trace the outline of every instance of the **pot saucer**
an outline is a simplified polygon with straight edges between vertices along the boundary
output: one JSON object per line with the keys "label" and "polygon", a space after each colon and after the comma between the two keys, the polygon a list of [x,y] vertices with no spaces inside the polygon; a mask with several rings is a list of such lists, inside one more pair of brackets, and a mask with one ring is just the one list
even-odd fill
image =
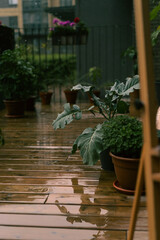
{"label": "pot saucer", "polygon": [[[127,195],[134,195],[135,194],[135,190],[131,190],[122,188],[119,183],[117,179],[113,182],[113,187],[120,192]],[[146,194],[145,193],[144,189],[142,192],[142,195]]]}
{"label": "pot saucer", "polygon": [[12,115],[6,114],[5,117],[10,118],[24,118],[26,116],[22,115]]}

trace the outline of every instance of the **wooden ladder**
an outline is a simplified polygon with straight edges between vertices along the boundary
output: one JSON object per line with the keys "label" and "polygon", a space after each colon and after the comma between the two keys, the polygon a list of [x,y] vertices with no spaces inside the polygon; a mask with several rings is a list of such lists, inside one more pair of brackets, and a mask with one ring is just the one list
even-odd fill
{"label": "wooden ladder", "polygon": [[136,27],[136,38],[138,53],[138,62],[141,88],[140,92],[141,100],[143,104],[142,118],[143,122],[143,128],[144,144],[141,156],[139,170],[137,180],[135,195],[131,216],[131,218],[127,240],[132,240],[133,238],[136,221],[141,193],[142,188],[143,178],[145,180],[147,203],[148,216],[149,236],[149,240],[160,240],[160,148],[158,145],[158,140],[156,132],[156,119],[157,107],[155,93],[155,86],[153,68],[153,59],[152,54],[150,26],[149,13],[149,0],[134,0],[135,21]]}

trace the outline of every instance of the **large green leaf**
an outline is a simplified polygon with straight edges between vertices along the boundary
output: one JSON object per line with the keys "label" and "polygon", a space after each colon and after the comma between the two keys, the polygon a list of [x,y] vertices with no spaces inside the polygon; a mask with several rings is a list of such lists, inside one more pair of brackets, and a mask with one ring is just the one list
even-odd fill
{"label": "large green leaf", "polygon": [[91,86],[84,86],[80,84],[76,84],[78,85],[73,86],[72,90],[83,90],[85,92],[90,92],[92,88],[93,90],[93,87]]}
{"label": "large green leaf", "polygon": [[150,13],[150,19],[151,21],[155,19],[157,17],[160,10],[160,1],[157,5],[157,7],[156,5]]}
{"label": "large green leaf", "polygon": [[55,130],[59,128],[64,128],[67,124],[71,123],[74,119],[78,120],[82,118],[82,113],[78,105],[73,105],[72,109],[69,103],[66,103],[64,106],[64,110],[60,115],[59,113],[57,117],[53,122],[53,124],[52,124]]}
{"label": "large green leaf", "polygon": [[88,128],[83,131],[83,132],[75,141],[72,148],[72,153],[75,153],[79,148],[80,152],[80,156],[81,155],[83,159],[83,163],[89,165],[93,165],[98,161],[100,157],[100,153],[103,151],[102,136],[103,136],[102,131],[102,126],[103,125],[99,124],[94,129],[92,128]]}
{"label": "large green leaf", "polygon": [[134,91],[134,89],[140,89],[139,79],[139,75],[135,75],[135,76],[132,77],[134,78],[127,78],[126,81],[123,91],[122,90],[121,95],[125,96],[126,95],[130,95],[128,94]]}
{"label": "large green leaf", "polygon": [[131,78],[129,77],[127,78],[125,83],[123,82],[115,82],[114,84],[108,92],[108,94],[106,91],[106,95],[105,97],[107,98],[109,93],[110,96],[114,96],[115,94],[115,97],[113,97],[113,101],[114,100],[119,96],[121,96],[130,95],[128,94],[134,91],[134,89],[140,89],[139,79],[139,75],[136,75]]}

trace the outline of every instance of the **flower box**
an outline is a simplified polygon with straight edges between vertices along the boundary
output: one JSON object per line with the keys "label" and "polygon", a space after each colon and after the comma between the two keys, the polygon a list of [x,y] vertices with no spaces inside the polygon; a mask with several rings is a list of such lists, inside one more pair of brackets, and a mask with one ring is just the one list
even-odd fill
{"label": "flower box", "polygon": [[52,38],[52,44],[55,45],[78,45],[85,44],[87,43],[88,35],[88,30],[84,23],[79,20],[79,18],[75,18],[73,22],[67,21],[60,21],[59,19],[55,18],[53,20],[53,25],[54,27],[50,29],[50,34],[49,34]]}

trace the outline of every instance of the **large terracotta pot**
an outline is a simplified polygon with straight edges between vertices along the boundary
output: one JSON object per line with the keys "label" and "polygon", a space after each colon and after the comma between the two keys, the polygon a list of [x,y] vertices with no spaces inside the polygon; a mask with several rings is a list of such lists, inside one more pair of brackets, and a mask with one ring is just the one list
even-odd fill
{"label": "large terracotta pot", "polygon": [[113,162],[116,175],[118,181],[121,188],[129,190],[134,190],[135,188],[137,176],[139,163],[140,160],[139,159],[125,158],[113,155],[111,152],[110,154],[112,158],[112,162]]}
{"label": "large terracotta pot", "polygon": [[50,105],[51,99],[53,93],[51,92],[40,92],[41,101],[42,105]]}
{"label": "large terracotta pot", "polygon": [[14,118],[20,117],[24,117],[25,105],[26,102],[23,100],[4,100],[4,103],[7,110],[7,114],[4,116],[9,117],[16,117]]}
{"label": "large terracotta pot", "polygon": [[73,91],[69,90],[64,90],[65,95],[67,103],[73,104],[77,103],[76,102],[78,92],[78,90],[71,90]]}

